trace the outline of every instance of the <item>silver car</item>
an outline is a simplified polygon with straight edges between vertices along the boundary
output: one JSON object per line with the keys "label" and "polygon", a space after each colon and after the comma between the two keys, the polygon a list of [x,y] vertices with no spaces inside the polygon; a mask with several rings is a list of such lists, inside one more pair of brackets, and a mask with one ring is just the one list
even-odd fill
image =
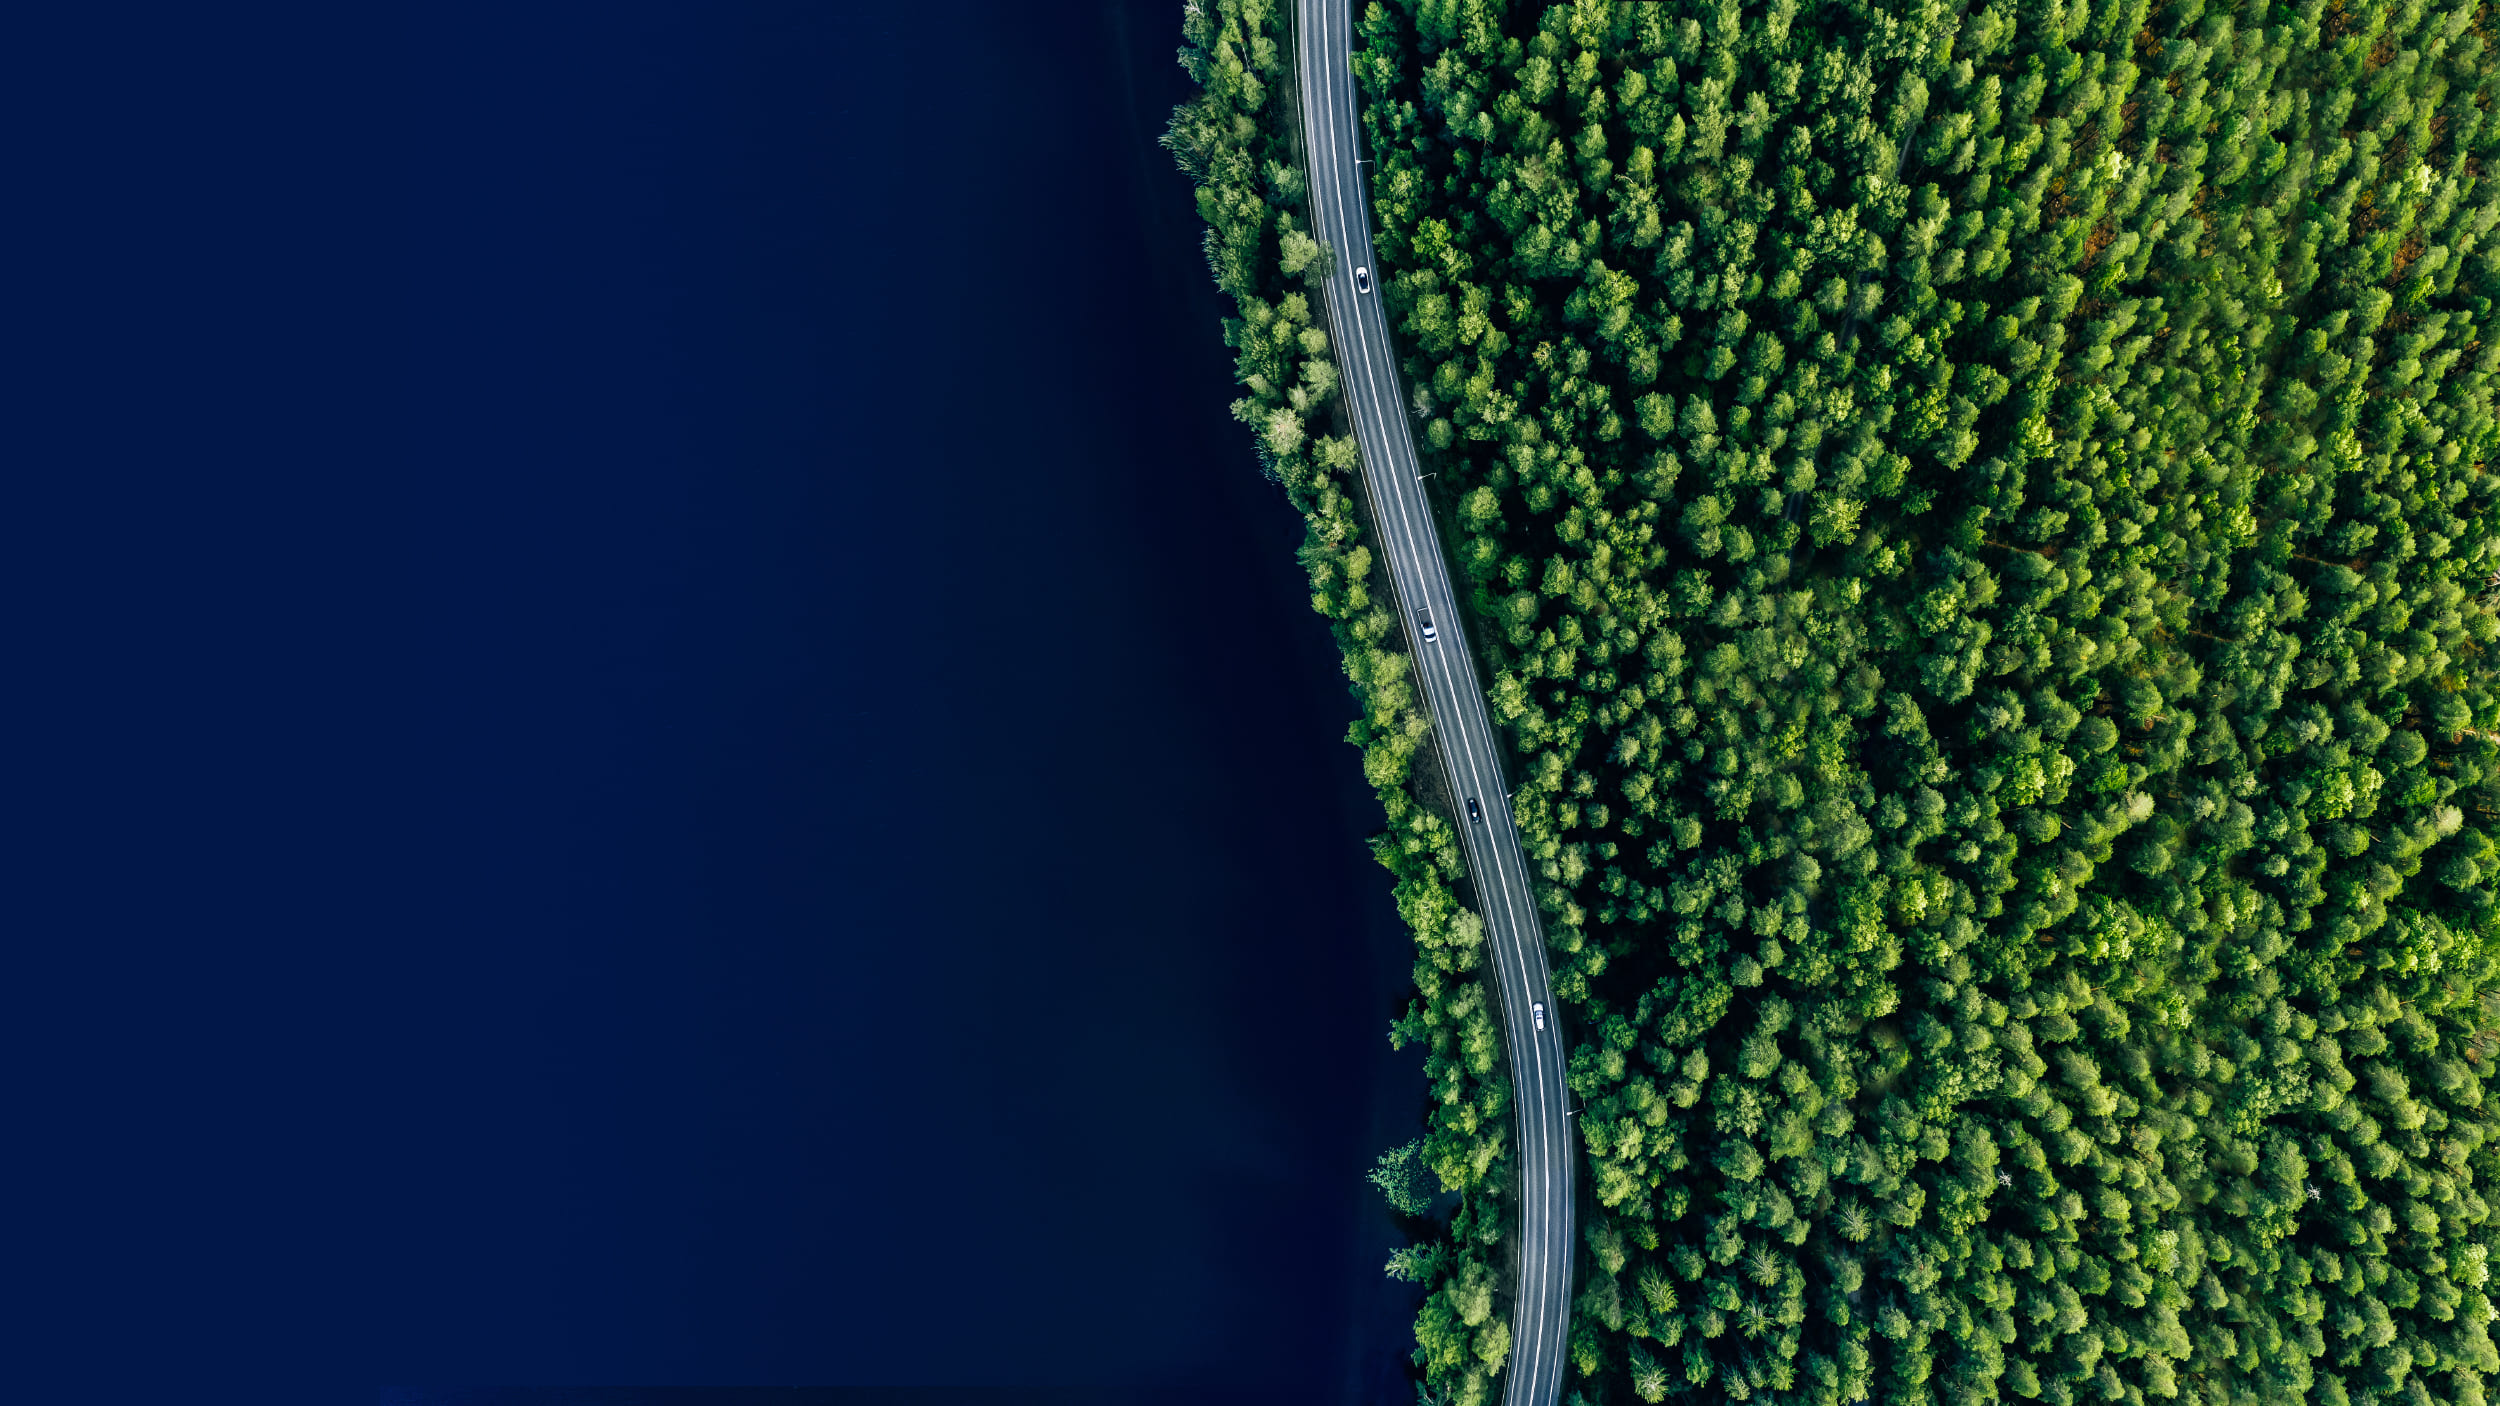
{"label": "silver car", "polygon": [[1532,1014],[1536,1029],[1542,1032],[1545,1028],[1545,1022],[1544,1015],[1545,1009],[1541,1003],[1532,1003]]}

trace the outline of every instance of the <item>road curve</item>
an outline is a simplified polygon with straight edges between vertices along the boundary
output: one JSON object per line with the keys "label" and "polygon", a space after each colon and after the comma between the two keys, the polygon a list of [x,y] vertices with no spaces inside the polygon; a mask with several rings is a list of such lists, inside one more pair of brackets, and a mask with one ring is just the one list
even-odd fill
{"label": "road curve", "polygon": [[[1357,116],[1358,94],[1350,67],[1351,18],[1348,0],[1297,0],[1298,81],[1315,236],[1336,251],[1325,299],[1346,405],[1354,424],[1380,554],[1385,558],[1443,763],[1457,796],[1481,799],[1482,823],[1457,816],[1488,937],[1513,1085],[1519,1172],[1515,1250],[1519,1266],[1511,1317],[1513,1348],[1506,1371],[1505,1406],[1553,1406],[1563,1383],[1573,1252],[1575,1177],[1561,1024],[1551,995],[1542,926],[1520,840],[1505,794],[1500,753],[1420,472],[1371,246]],[[1358,293],[1353,276],[1358,266],[1373,270],[1373,292]],[[1438,641],[1424,640],[1419,614],[1436,622]],[[1544,1031],[1531,1018],[1537,1003],[1548,1012]]]}

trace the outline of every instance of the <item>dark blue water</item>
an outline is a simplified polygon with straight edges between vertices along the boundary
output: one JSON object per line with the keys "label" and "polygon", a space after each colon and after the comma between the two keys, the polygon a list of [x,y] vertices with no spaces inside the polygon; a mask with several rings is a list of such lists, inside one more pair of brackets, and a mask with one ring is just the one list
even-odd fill
{"label": "dark blue water", "polygon": [[1377,1269],[1396,1235],[1359,1173],[1415,1125],[1419,1084],[1381,1037],[1404,983],[1405,945],[1361,837],[1379,823],[1342,735],[1352,704],[1291,555],[1300,529],[1223,409],[1233,393],[1185,183],[1151,141],[1183,88],[1176,0],[1106,5],[541,4],[63,20],[13,46],[22,232],[6,563],[15,693],[7,867],[21,966],[10,982],[27,1233],[15,1274],[44,1287],[13,1327],[51,1367],[278,1400],[276,1382],[1054,1384],[1147,1398],[1399,1401],[1409,1298]]}

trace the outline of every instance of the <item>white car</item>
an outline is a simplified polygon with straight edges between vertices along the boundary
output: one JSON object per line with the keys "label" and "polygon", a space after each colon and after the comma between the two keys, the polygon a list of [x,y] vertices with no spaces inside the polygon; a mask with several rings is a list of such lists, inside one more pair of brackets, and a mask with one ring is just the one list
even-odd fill
{"label": "white car", "polygon": [[1532,1003],[1532,1014],[1536,1029],[1542,1031],[1545,1027],[1544,1013],[1545,1009],[1541,1003]]}
{"label": "white car", "polygon": [[1427,613],[1421,615],[1421,629],[1422,637],[1426,642],[1437,641],[1437,630]]}
{"label": "white car", "polygon": [[1367,267],[1358,267],[1354,273],[1355,286],[1358,294],[1368,294],[1371,290],[1371,284]]}

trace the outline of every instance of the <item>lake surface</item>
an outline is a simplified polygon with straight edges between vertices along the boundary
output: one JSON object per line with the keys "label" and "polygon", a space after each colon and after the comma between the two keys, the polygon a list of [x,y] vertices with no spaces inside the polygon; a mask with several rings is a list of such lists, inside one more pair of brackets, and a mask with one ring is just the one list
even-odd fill
{"label": "lake surface", "polygon": [[[158,35],[135,61],[168,84],[147,122],[87,131],[88,156],[153,153],[143,195],[62,163],[104,205],[59,303],[43,473],[16,513],[23,661],[55,685],[20,780],[19,890],[45,941],[21,989],[60,997],[18,1032],[82,1062],[33,1112],[62,1135],[42,1166],[68,1208],[37,1255],[57,1290],[30,1329],[78,1336],[111,1305],[172,1320],[161,1367],[200,1382],[299,1359],[372,1381],[1063,1385],[1115,1400],[1400,1402],[1412,1293],[1378,1268],[1398,1236],[1361,1172],[1420,1127],[1418,1059],[1386,1047],[1410,954],[1363,838],[1381,823],[1343,734],[1354,706],[1293,557],[1301,528],[1224,409],[1234,393],[1186,183],[1152,141],[1180,97],[1178,0],[1125,4],[453,6],[289,35],[273,60],[254,31]],[[193,70],[192,55],[242,64],[241,90]],[[195,241],[163,263],[142,217]]]}
{"label": "lake surface", "polygon": [[419,900],[410,963],[440,1004],[437,1040],[409,1043],[407,1155],[443,1193],[410,1210],[406,1260],[432,1292],[403,1299],[395,1379],[1157,1384],[1368,1400],[1402,1313],[1382,1313],[1387,1227],[1358,1176],[1417,1096],[1383,1068],[1404,954],[1360,835],[1377,824],[1342,733],[1352,706],[1292,558],[1299,528],[1224,412],[1232,391],[1185,183],[1152,139],[1181,95],[1176,4],[973,6],[924,12],[690,7],[602,17],[573,60],[525,50],[479,72],[474,152],[512,122],[525,139],[493,197],[443,206],[444,311],[503,342],[458,376],[490,414],[437,445],[468,501],[439,501],[447,567],[412,613],[454,624],[439,685],[465,743],[423,808],[465,821],[443,844],[465,879]]}

